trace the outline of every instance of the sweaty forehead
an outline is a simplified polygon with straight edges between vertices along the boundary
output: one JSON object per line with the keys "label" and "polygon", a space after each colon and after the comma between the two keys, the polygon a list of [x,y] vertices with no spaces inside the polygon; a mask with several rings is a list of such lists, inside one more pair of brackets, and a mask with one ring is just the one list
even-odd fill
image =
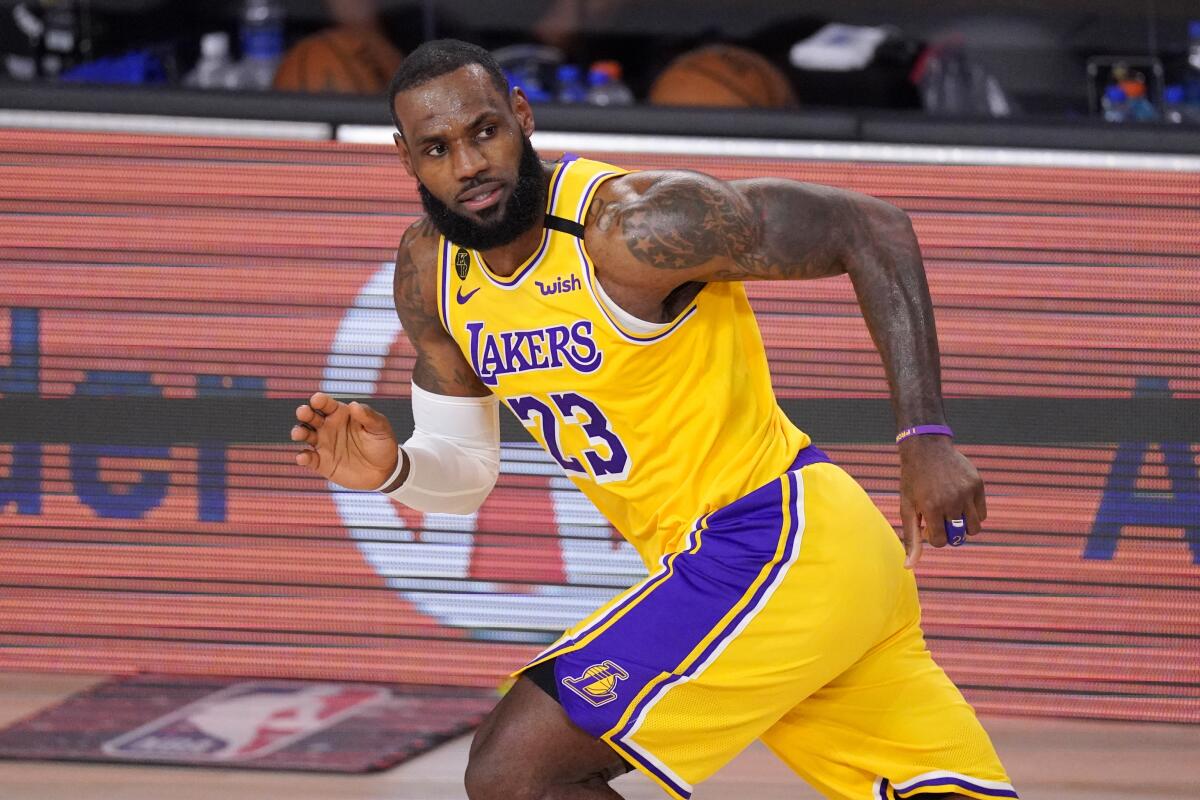
{"label": "sweaty forehead", "polygon": [[402,125],[406,138],[413,140],[426,136],[452,134],[457,128],[469,125],[485,112],[503,112],[507,107],[507,100],[492,82],[491,76],[480,65],[468,65],[396,94],[396,113]]}

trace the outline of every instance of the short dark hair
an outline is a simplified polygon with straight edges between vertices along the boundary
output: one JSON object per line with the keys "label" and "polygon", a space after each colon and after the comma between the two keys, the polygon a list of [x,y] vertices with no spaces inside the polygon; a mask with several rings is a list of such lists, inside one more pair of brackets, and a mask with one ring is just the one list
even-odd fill
{"label": "short dark hair", "polygon": [[509,92],[509,84],[498,62],[486,49],[470,43],[454,39],[440,39],[426,42],[405,57],[391,81],[388,94],[392,117],[397,130],[403,133],[395,108],[395,100],[398,93],[421,85],[433,79],[468,65],[477,64],[485,69],[497,90],[507,97]]}

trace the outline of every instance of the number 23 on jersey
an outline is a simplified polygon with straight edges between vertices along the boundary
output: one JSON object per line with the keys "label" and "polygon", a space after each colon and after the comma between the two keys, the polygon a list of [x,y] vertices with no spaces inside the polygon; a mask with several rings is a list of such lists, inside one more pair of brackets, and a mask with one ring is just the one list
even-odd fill
{"label": "number 23 on jersey", "polygon": [[[548,452],[571,477],[592,479],[598,483],[621,481],[628,476],[630,461],[627,450],[619,437],[611,428],[605,415],[593,401],[576,392],[554,392],[545,398],[534,395],[526,395],[509,398],[507,403],[526,428],[540,431]],[[587,446],[578,449],[578,456],[566,454],[566,441],[572,427],[578,427],[586,438]]]}

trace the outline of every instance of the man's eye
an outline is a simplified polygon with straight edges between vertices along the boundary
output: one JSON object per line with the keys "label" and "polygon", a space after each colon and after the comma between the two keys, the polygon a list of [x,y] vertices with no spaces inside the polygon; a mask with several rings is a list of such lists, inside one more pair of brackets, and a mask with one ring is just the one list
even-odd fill
{"label": "man's eye", "polygon": [[486,138],[490,138],[496,134],[497,130],[497,125],[488,125],[480,131],[480,136]]}
{"label": "man's eye", "polygon": [[445,154],[445,147],[442,145],[434,145],[426,151],[427,155],[434,156],[439,156]]}

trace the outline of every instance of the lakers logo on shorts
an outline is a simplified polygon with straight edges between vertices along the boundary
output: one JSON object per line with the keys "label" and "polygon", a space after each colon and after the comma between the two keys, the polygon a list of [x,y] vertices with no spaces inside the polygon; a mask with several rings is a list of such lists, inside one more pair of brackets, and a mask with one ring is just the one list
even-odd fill
{"label": "lakers logo on shorts", "polygon": [[615,689],[619,680],[628,679],[629,675],[620,667],[610,660],[606,660],[600,664],[592,665],[585,670],[582,676],[564,678],[561,683],[566,686],[594,706],[601,706],[616,699],[617,695]]}

